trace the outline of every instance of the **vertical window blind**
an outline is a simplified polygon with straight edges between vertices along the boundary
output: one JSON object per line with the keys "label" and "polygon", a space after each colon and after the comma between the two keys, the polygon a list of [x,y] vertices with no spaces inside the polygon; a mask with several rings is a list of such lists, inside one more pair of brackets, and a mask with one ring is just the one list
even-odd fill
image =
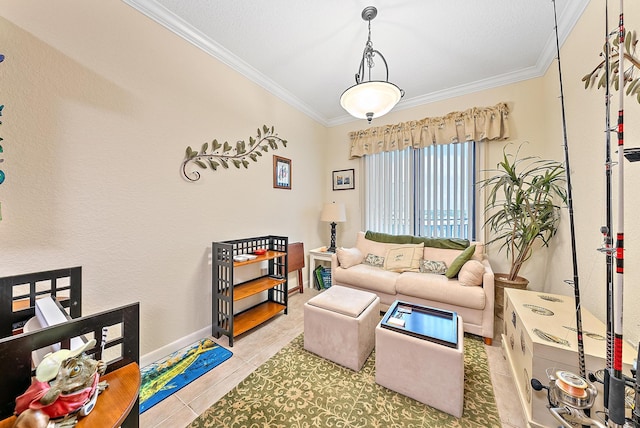
{"label": "vertical window blind", "polygon": [[461,143],[433,145],[419,149],[410,148],[399,151],[393,151],[364,156],[365,198],[365,229],[392,234],[406,234],[430,237],[456,237],[475,240],[475,215],[476,147],[474,141]]}

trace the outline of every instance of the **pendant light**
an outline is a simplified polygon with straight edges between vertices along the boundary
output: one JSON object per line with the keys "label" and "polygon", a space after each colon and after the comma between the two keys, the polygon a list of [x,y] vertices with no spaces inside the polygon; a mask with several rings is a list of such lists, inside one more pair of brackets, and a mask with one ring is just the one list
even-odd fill
{"label": "pendant light", "polygon": [[[356,84],[343,92],[340,99],[340,104],[348,113],[357,118],[367,119],[370,124],[372,119],[382,116],[390,111],[404,95],[404,91],[394,84],[388,81],[388,65],[382,53],[375,49],[371,40],[371,22],[377,15],[377,9],[371,5],[362,10],[362,19],[368,22],[368,39],[365,45],[358,72],[355,76]],[[386,70],[386,80],[371,80],[371,70],[374,66],[374,58],[377,54],[381,58]],[[368,72],[368,80],[364,81],[365,67]]]}

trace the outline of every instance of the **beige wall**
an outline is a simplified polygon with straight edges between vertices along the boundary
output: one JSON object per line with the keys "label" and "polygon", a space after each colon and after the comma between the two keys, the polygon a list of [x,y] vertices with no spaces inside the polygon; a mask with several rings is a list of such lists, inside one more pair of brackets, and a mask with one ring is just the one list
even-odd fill
{"label": "beige wall", "polygon": [[[142,319],[141,347],[146,357],[161,356],[206,330],[210,323],[210,269],[207,263],[210,241],[272,233],[288,235],[292,241],[304,241],[307,249],[328,243],[329,226],[318,221],[323,201],[346,202],[348,222],[338,226],[338,245],[350,246],[362,227],[360,207],[362,184],[359,161],[349,160],[347,132],[367,126],[362,120],[327,129],[121,2],[55,1],[55,5],[34,0],[0,1],[0,39],[7,59],[0,66],[0,101],[5,105],[2,132],[7,180],[0,188],[3,219],[0,223],[1,258],[0,276],[77,265],[83,265],[85,314],[134,301],[141,301]],[[604,315],[604,258],[597,252],[604,215],[603,131],[604,121],[602,94],[584,89],[580,80],[597,62],[603,32],[599,4],[591,3],[561,51],[574,195],[580,282],[584,305],[602,319]],[[511,111],[512,143],[528,142],[527,153],[562,161],[563,151],[556,61],[544,77],[404,110],[395,110],[376,124],[394,123],[507,101]],[[271,154],[246,170],[202,171],[201,181],[187,184],[178,171],[186,146],[198,147],[206,141],[248,139],[261,124],[274,125],[280,136],[289,140],[289,146],[274,153],[293,160],[293,191],[272,189]],[[638,227],[636,221],[640,206],[633,184],[638,182],[640,164],[626,163],[626,243],[625,338],[637,344],[640,313],[630,305],[638,299]],[[573,295],[563,280],[573,277],[566,210],[561,230],[551,249],[540,251],[522,273],[531,280],[531,289]],[[640,106],[630,98],[626,98],[626,146],[640,146]],[[331,170],[356,168],[356,191],[331,191]],[[482,168],[494,167],[505,143],[484,144]],[[640,5],[627,2],[627,28],[640,28]],[[504,269],[503,255],[490,248],[491,261],[497,271]]]}
{"label": "beige wall", "polygon": [[[211,57],[119,1],[91,2],[67,0],[47,3],[36,1],[1,1],[0,38],[6,59],[0,66],[0,100],[5,105],[2,132],[7,179],[0,189],[3,219],[0,223],[1,276],[79,265],[83,266],[84,314],[91,313],[135,301],[141,301],[141,354],[159,350],[160,357],[191,335],[206,334],[211,323],[211,296],[209,252],[212,241],[279,233],[313,248],[324,244],[318,219],[323,202],[318,183],[325,178],[326,129]],[[264,124],[271,125],[289,144],[273,153],[292,160],[292,191],[272,188],[272,151],[243,170],[201,171],[202,179],[192,184],[181,177],[180,167],[187,145],[197,148],[216,137],[219,141],[248,139]]]}
{"label": "beige wall", "polygon": [[[577,251],[581,297],[584,305],[601,319],[606,317],[606,289],[604,256],[596,250],[603,243],[599,228],[605,224],[605,132],[604,91],[585,90],[581,79],[598,64],[605,35],[602,2],[591,2],[582,18],[563,47],[561,55],[565,100],[570,147]],[[625,263],[624,286],[624,338],[637,345],[640,335],[640,312],[636,309],[640,297],[640,290],[637,285],[640,281],[640,228],[637,220],[640,216],[640,193],[638,187],[640,180],[640,163],[623,162],[625,191],[624,200]],[[543,285],[545,290],[561,290],[571,295],[573,291],[561,281],[572,278],[569,230],[568,225],[562,228],[561,236],[552,254],[553,263],[549,264],[549,274],[551,281]],[[640,105],[634,97],[625,97],[624,103],[625,123],[625,147],[640,147]],[[548,100],[547,105],[559,112],[557,67],[554,63],[555,68],[550,70],[544,78]],[[640,4],[636,2],[624,2],[625,27],[636,31],[640,29]],[[613,167],[614,217],[614,231],[617,231],[616,222],[619,212],[617,205],[619,199],[617,189],[619,167]],[[616,125],[619,102],[619,92],[612,91],[611,125]],[[609,30],[616,28],[619,10],[617,3],[611,4]],[[553,120],[554,128],[549,129],[549,139],[562,134],[558,117]],[[617,134],[611,134],[613,160],[617,161]]]}
{"label": "beige wall", "polygon": [[[605,258],[596,250],[602,243],[600,228],[605,222],[604,174],[604,92],[585,90],[581,79],[597,65],[605,31],[601,4],[592,1],[561,50],[564,95],[569,147],[578,263],[578,276],[583,306],[603,320],[606,314]],[[372,125],[377,126],[441,115],[475,106],[489,106],[506,101],[511,111],[510,118],[511,138],[508,143],[528,142],[525,154],[563,161],[564,156],[558,69],[557,61],[553,62],[543,77],[404,110],[396,109]],[[637,190],[640,176],[640,163],[625,162],[625,248],[624,334],[626,339],[635,344],[639,341],[640,312],[633,307],[640,298],[640,267],[640,227],[636,219],[640,216],[640,194]],[[559,233],[549,249],[538,251],[520,273],[531,280],[530,289],[573,296],[573,289],[563,282],[573,278],[568,212],[565,208],[562,214],[563,219]],[[349,147],[348,132],[365,128],[365,121],[356,121],[329,129],[331,143],[328,169],[355,168],[358,179],[361,168],[360,160],[348,160]],[[363,227],[360,209],[362,186],[357,186],[358,192],[333,192],[336,198],[346,203],[349,221],[338,228],[340,244],[347,246],[354,244],[355,233]],[[625,147],[640,147],[640,106],[634,98],[626,97],[625,102]],[[483,168],[495,168],[505,142],[491,142],[482,145]],[[636,2],[625,2],[625,24],[628,29],[640,29],[640,5]],[[491,247],[489,256],[495,271],[505,271],[505,254]],[[618,106],[618,92],[613,92],[611,123],[615,124]],[[618,11],[617,6],[610,11],[610,29],[615,28]],[[617,135],[612,134],[612,145],[615,153]],[[482,229],[478,238],[487,240]],[[617,187],[613,193],[617,201]]]}

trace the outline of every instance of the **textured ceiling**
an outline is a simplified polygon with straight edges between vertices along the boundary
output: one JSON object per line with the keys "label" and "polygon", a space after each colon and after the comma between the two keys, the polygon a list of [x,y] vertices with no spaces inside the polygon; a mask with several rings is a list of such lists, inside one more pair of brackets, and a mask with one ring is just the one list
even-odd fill
{"label": "textured ceiling", "polygon": [[[379,10],[371,25],[373,46],[385,56],[389,66],[389,79],[406,92],[396,110],[540,76],[545,72],[555,56],[554,2],[546,0],[314,0],[123,0],[138,10],[214,56],[321,123],[331,126],[353,120],[340,106],[339,97],[344,90],[353,84],[367,37],[367,23],[360,16],[365,6],[372,5]],[[556,0],[560,44],[564,41],[590,0]],[[378,61],[373,73],[385,71],[382,63]]]}

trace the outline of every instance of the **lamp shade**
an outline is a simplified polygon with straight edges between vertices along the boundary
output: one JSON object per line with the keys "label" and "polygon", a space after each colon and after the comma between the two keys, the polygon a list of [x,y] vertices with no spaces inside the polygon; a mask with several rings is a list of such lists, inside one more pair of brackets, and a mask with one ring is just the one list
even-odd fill
{"label": "lamp shade", "polygon": [[355,85],[345,90],[341,96],[340,101],[341,105],[348,113],[357,118],[371,120],[371,118],[382,116],[390,111],[399,102],[402,97],[402,92],[395,84],[384,81],[367,81]]}
{"label": "lamp shade", "polygon": [[333,223],[346,222],[346,211],[344,203],[334,203],[326,203],[323,208],[321,215],[320,220],[324,222],[329,222]]}

